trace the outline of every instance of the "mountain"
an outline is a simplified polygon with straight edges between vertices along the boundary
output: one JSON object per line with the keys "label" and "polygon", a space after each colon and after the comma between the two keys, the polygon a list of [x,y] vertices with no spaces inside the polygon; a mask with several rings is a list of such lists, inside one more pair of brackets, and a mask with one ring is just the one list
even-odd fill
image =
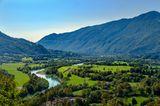
{"label": "mountain", "polygon": [[42,46],[38,44],[30,42],[24,39],[13,38],[1,32],[0,33],[0,55],[7,54],[26,54],[30,55],[41,54],[49,54],[48,50],[46,49]]}
{"label": "mountain", "polygon": [[155,11],[151,11],[135,17],[133,18],[126,19],[122,19],[114,21],[99,25],[85,27],[75,31],[67,33],[57,34],[54,33],[47,36],[46,36],[39,41],[38,40],[37,44],[40,44],[49,49],[68,51],[85,54],[94,55],[137,55],[152,54],[156,54],[160,55],[160,13]]}

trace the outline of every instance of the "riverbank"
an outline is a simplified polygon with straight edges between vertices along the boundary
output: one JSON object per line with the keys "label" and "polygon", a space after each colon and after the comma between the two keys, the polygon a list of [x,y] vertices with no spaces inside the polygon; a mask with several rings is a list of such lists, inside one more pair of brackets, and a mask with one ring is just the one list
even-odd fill
{"label": "riverbank", "polygon": [[39,70],[35,70],[31,71],[31,74],[35,74],[36,76],[44,79],[48,81],[49,85],[48,89],[49,89],[56,86],[60,84],[60,82],[58,78],[54,76],[50,76],[43,73],[44,69],[37,69]]}

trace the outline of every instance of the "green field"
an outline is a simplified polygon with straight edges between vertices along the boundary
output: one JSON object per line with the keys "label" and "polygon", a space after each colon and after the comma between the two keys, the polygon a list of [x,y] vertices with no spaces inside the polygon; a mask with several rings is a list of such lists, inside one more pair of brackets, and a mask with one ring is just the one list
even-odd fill
{"label": "green field", "polygon": [[44,65],[42,64],[29,64],[29,67],[33,68],[34,67],[39,67],[40,65],[40,67]]}
{"label": "green field", "polygon": [[[129,66],[112,66],[98,65],[92,65],[92,69],[91,67],[92,70],[103,71],[110,71],[114,72],[124,70],[128,70],[133,67]],[[64,66],[66,67],[62,67],[58,70],[61,72],[62,72],[68,69],[69,68],[76,69],[79,67],[77,66]],[[83,65],[86,66],[91,66],[89,65]]]}
{"label": "green field", "polygon": [[79,90],[72,93],[76,96],[82,96],[82,94],[83,90]]}
{"label": "green field", "polygon": [[148,98],[146,97],[133,97],[124,99],[123,98],[123,102],[128,104],[132,104],[132,98],[135,98],[137,102],[137,105],[135,106],[141,106],[141,103],[146,100],[148,100]]}
{"label": "green field", "polygon": [[105,106],[100,103],[93,103],[89,105],[92,106]]}
{"label": "green field", "polygon": [[79,67],[75,66],[66,66],[59,68],[58,71],[64,74],[62,75],[65,77],[67,77],[68,72],[66,70],[70,69],[69,68],[73,69],[77,69]]}
{"label": "green field", "polygon": [[[9,71],[7,72],[15,76],[15,81],[17,85],[17,87],[21,87],[22,86],[27,82],[29,81],[29,76],[26,74],[16,70],[18,69],[16,68],[21,67],[25,65],[25,63],[5,63],[1,65],[0,64],[0,68],[5,69],[7,71]],[[40,64],[29,64],[30,67],[33,67],[40,66]]]}
{"label": "green field", "polygon": [[[91,67],[92,70],[103,71],[110,71],[114,72],[124,70],[128,70],[132,67],[128,66],[111,66],[97,65],[92,65],[92,69]],[[85,82],[89,84],[87,85],[91,85],[90,86],[95,84],[98,82],[96,81],[91,80],[88,78],[84,78],[74,75],[71,76],[69,81],[67,81],[67,84],[73,84],[74,85],[83,84]],[[58,71],[63,73],[63,76],[66,77],[67,77],[67,76],[69,69],[78,69],[78,66],[65,66],[60,68],[59,67]],[[83,65],[86,66],[88,65]]]}
{"label": "green field", "polygon": [[114,72],[124,70],[128,70],[132,67],[128,66],[112,66],[98,65],[91,65],[94,67],[92,68],[91,69],[99,71],[110,71]]}
{"label": "green field", "polygon": [[131,82],[133,83],[129,83],[132,87],[136,87],[140,86],[140,83],[138,82]]}
{"label": "green field", "polygon": [[28,58],[24,57],[23,59],[22,57],[22,62],[32,61],[34,60],[30,57]]}
{"label": "green field", "polygon": [[22,86],[27,82],[29,81],[29,76],[28,75],[23,73],[19,71],[17,71],[18,66],[19,67],[21,67],[25,64],[23,63],[7,63],[0,65],[0,68],[5,69],[7,71],[9,71],[7,72],[15,76],[15,81],[18,87]]}
{"label": "green field", "polygon": [[[91,80],[88,78],[83,78],[75,75],[71,75],[70,79],[69,80],[68,82],[67,80],[67,84],[71,85],[69,84],[76,85],[83,84],[85,82],[90,86],[95,84],[98,82],[96,81]],[[68,71],[66,71],[70,68],[74,69],[73,68],[75,69],[79,67],[75,66],[65,66],[60,68],[59,67],[58,71],[63,73],[63,76],[66,77],[67,77]]]}
{"label": "green field", "polygon": [[90,80],[89,78],[84,78],[74,75],[71,76],[69,81],[67,81],[67,84],[71,85],[69,84],[76,85],[83,84],[84,82],[88,84],[89,86],[93,85],[97,83],[97,81]]}

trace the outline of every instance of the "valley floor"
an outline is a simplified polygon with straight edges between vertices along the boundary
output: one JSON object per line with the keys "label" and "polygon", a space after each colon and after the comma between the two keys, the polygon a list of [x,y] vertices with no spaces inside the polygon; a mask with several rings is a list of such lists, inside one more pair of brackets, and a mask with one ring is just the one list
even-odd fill
{"label": "valley floor", "polygon": [[[52,106],[53,104],[60,105],[64,106],[64,104],[71,106],[75,104],[80,104],[76,106],[89,106],[87,105],[96,106],[129,106],[134,105],[139,106],[143,106],[147,104],[159,104],[160,88],[160,70],[159,65],[155,64],[150,64],[142,62],[137,64],[137,62],[133,63],[134,62],[121,62],[113,61],[108,64],[103,62],[101,65],[97,60],[97,63],[93,62],[86,63],[79,65],[74,64],[80,63],[79,60],[68,60],[62,59],[64,60],[45,61],[33,62],[27,63],[23,62],[15,63],[5,63],[0,65],[0,69],[5,69],[8,73],[14,75],[14,80],[16,83],[16,87],[21,87],[17,96],[20,96],[21,100],[24,105],[28,104],[30,106],[37,106],[41,104],[47,104]],[[54,78],[60,79],[61,84],[51,88],[47,90],[48,86],[47,81],[42,78],[38,78],[37,76],[30,74],[31,70],[37,69],[41,69],[44,68],[44,72],[39,72],[48,76]]]}

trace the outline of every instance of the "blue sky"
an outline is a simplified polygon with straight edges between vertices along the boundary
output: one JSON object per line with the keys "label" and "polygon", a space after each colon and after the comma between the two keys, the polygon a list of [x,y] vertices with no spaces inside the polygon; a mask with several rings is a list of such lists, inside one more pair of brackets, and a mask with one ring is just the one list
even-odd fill
{"label": "blue sky", "polygon": [[0,31],[1,31],[11,36],[21,38],[25,38],[31,41],[36,41],[43,37],[44,36],[51,33],[60,33],[72,31],[86,26],[99,24],[110,21],[115,20],[122,18],[127,18],[139,15],[139,14],[154,10],[156,11],[160,11],[160,0],[0,0]]}

